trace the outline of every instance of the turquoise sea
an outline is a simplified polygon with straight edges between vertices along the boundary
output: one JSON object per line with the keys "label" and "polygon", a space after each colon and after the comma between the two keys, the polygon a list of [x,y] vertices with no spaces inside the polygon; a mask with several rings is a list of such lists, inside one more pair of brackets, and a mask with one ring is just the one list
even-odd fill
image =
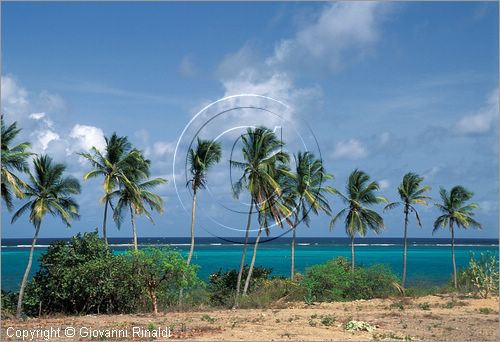
{"label": "turquoise sea", "polygon": [[[408,285],[442,285],[449,281],[452,271],[449,239],[409,239],[407,264],[408,270]],[[242,247],[237,240],[222,241],[216,238],[198,238],[193,262],[200,266],[199,272],[200,278],[207,279],[208,275],[221,269],[238,268]],[[303,272],[307,267],[324,262],[338,256],[350,257],[350,248],[348,240],[344,238],[299,238],[296,248],[296,271]],[[385,264],[399,275],[402,268],[402,250],[401,239],[391,238],[366,238],[356,240],[356,263],[362,265]],[[1,289],[6,290],[17,290],[28,260],[30,240],[26,239],[3,239],[1,253]],[[274,275],[290,275],[290,247],[288,237],[262,243],[259,247],[256,264],[272,268]],[[489,251],[498,255],[498,239],[457,239],[455,251],[458,268],[466,267],[471,252],[477,253]],[[138,241],[142,245],[152,245],[170,247],[187,254],[189,247],[187,238],[145,238]],[[31,273],[32,275],[39,269],[38,260],[39,256],[46,251],[47,247],[54,239],[40,239],[35,252],[35,261]],[[114,253],[126,252],[130,247],[118,245],[131,242],[127,239],[110,239]],[[250,262],[252,245],[246,258]]]}

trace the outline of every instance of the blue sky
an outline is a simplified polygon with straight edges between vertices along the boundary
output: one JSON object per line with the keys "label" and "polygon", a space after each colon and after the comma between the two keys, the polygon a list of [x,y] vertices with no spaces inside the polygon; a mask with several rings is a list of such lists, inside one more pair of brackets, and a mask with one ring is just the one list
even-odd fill
{"label": "blue sky", "polygon": [[[440,186],[464,185],[475,193],[474,199],[480,206],[476,217],[485,226],[482,231],[458,232],[457,237],[498,238],[498,3],[385,3],[380,2],[326,3],[4,3],[2,7],[2,110],[8,122],[17,121],[24,129],[21,138],[32,141],[34,151],[49,154],[68,165],[68,172],[81,179],[88,166],[75,154],[92,146],[102,146],[104,136],[116,132],[125,135],[153,161],[153,174],[169,179],[169,183],[158,190],[166,202],[164,215],[155,215],[155,226],[142,219],[138,221],[139,236],[188,236],[190,216],[182,207],[174,188],[173,157],[178,140],[187,123],[206,105],[225,96],[248,93],[272,97],[288,104],[287,110],[258,98],[258,103],[283,111],[287,122],[278,122],[250,110],[233,113],[203,130],[201,136],[213,138],[222,130],[241,125],[265,124],[282,127],[291,153],[297,150],[297,138],[288,127],[297,127],[314,153],[319,154],[312,141],[317,138],[325,166],[336,177],[329,184],[342,190],[348,174],[355,168],[363,169],[382,185],[381,193],[390,199],[396,200],[396,188],[405,172],[413,171],[424,175],[436,200]],[[222,138],[225,156],[222,163],[208,175],[210,190],[200,193],[199,236],[219,235],[236,236],[243,233],[216,225],[215,220],[236,229],[244,228],[245,216],[228,212],[226,207],[245,209],[244,204],[231,198],[227,169],[227,160],[234,136],[229,135]],[[98,200],[102,193],[99,180],[84,182],[80,201],[82,219],[67,230],[58,220],[48,218],[42,229],[41,237],[61,237],[101,227],[103,209]],[[25,217],[11,226],[9,212],[2,210],[2,237],[31,237],[34,231]],[[301,236],[345,236],[344,229],[339,225],[331,233],[328,229],[328,216],[313,218],[310,228],[300,227]],[[180,198],[189,205],[189,195],[182,185],[182,149],[193,136],[194,124],[181,139],[175,170]],[[410,237],[429,237],[437,211],[432,205],[421,209],[424,227],[420,230],[411,224]],[[386,228],[383,237],[401,236],[402,212],[384,213]],[[131,236],[127,220],[118,231],[110,219],[110,236]],[[224,105],[255,104],[256,98],[238,99]],[[340,200],[331,198],[334,211],[341,208]],[[202,113],[198,126],[214,113]],[[449,233],[443,230],[434,236],[447,237]],[[273,236],[281,232],[279,228],[273,228]],[[210,109],[219,110],[224,106],[218,105]]]}

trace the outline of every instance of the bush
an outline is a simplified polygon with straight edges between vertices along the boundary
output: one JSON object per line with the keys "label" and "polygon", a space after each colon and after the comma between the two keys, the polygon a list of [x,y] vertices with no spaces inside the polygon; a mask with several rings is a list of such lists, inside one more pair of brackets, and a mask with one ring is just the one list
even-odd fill
{"label": "bush", "polygon": [[[223,272],[221,268],[217,273],[212,273],[209,277],[209,284],[208,288],[210,293],[210,304],[217,306],[231,306],[234,302],[237,284],[237,279],[239,271],[238,269],[234,269]],[[268,279],[273,269],[255,266],[253,270],[251,281],[249,285],[248,293],[252,293],[263,281]],[[242,273],[241,290],[243,290],[244,283],[248,273],[249,267],[245,266]]]}
{"label": "bush", "polygon": [[195,284],[199,284],[194,267],[187,268],[185,261],[179,253],[165,250],[151,249],[118,255],[114,255],[104,241],[100,240],[96,232],[75,235],[68,243],[60,241],[51,245],[40,260],[40,269],[28,284],[24,301],[25,312],[30,316],[37,316],[41,314],[63,313],[68,314],[130,313],[149,310],[156,300],[156,307],[165,308],[177,304],[180,286],[185,285],[187,298],[191,301],[196,300]]}
{"label": "bush", "polygon": [[248,296],[241,298],[239,305],[242,308],[267,308],[277,304],[279,302],[285,303],[292,301],[298,301],[303,299],[305,292],[303,287],[298,283],[288,279],[280,278],[275,278],[267,280],[263,280]]}
{"label": "bush", "polygon": [[361,299],[382,298],[397,294],[397,290],[394,284],[398,282],[397,277],[386,267],[381,265],[377,265],[367,268],[355,268],[352,273],[350,264],[346,259],[340,257],[329,261],[324,264],[313,266],[306,270],[302,283],[309,298],[313,298],[318,301],[345,301]]}
{"label": "bush", "polygon": [[16,292],[7,291],[1,290],[1,320],[5,319],[12,318],[14,317],[16,313],[18,297],[18,293]]}
{"label": "bush", "polygon": [[68,244],[61,241],[56,242],[50,246],[45,254],[41,257],[39,270],[27,286],[24,304],[26,314],[31,315],[37,315],[41,313],[65,313],[70,314],[111,313],[115,312],[119,313],[136,311],[143,300],[143,288],[131,264],[122,256],[114,256],[104,241],[100,240],[96,232],[94,233],[87,233],[73,237]]}
{"label": "bush", "polygon": [[125,256],[128,262],[136,272],[139,280],[149,297],[153,312],[157,314],[159,301],[166,307],[176,305],[179,299],[179,292],[181,288],[190,289],[197,281],[195,266],[188,266],[185,260],[179,252],[163,249],[150,248],[133,252]]}
{"label": "bush", "polygon": [[483,298],[488,298],[489,294],[494,294],[498,292],[499,278],[499,266],[496,253],[492,256],[488,250],[486,254],[480,253],[480,258],[476,260],[474,253],[470,253],[470,259],[468,267],[464,271],[459,272],[458,277],[459,288],[463,291],[478,293]]}

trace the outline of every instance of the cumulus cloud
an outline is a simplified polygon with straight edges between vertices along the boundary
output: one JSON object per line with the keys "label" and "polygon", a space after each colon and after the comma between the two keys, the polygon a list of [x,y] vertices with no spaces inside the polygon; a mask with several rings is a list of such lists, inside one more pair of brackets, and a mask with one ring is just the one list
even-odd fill
{"label": "cumulus cloud", "polygon": [[[292,121],[303,113],[310,113],[321,106],[323,93],[321,88],[317,84],[313,84],[297,87],[296,79],[304,75],[297,74],[297,70],[304,70],[305,66],[321,67],[322,73],[325,65],[330,66],[329,70],[334,71],[339,67],[341,59],[345,53],[362,54],[377,41],[380,34],[378,9],[384,6],[373,2],[369,3],[347,2],[325,5],[313,18],[294,33],[291,38],[282,40],[276,42],[274,51],[268,55],[260,55],[258,51],[252,44],[248,43],[235,52],[226,56],[217,68],[217,74],[223,86],[225,96],[237,94],[254,94],[267,96],[284,102],[289,105],[286,115],[286,121]],[[231,113],[232,119],[227,121],[227,125],[248,124],[249,118],[253,120],[259,116],[249,111],[239,111]],[[279,120],[266,116],[263,124],[274,126],[280,124]],[[255,125],[263,123],[256,121]],[[241,104],[236,100],[234,104]]]}
{"label": "cumulus cloud", "polygon": [[106,145],[103,132],[101,128],[85,125],[77,124],[74,125],[69,134],[69,137],[73,139],[74,143],[76,143],[71,146],[76,147],[76,150],[88,151],[90,148],[95,147],[100,150],[104,150]]}
{"label": "cumulus cloud", "polygon": [[293,38],[280,41],[276,46],[274,54],[265,61],[271,65],[302,61],[307,61],[329,66],[333,70],[339,69],[343,54],[355,51],[360,56],[377,41],[380,35],[380,20],[382,16],[379,15],[381,4],[376,2],[338,2],[326,6],[313,22],[296,32]]}
{"label": "cumulus cloud", "polygon": [[362,142],[356,139],[351,139],[342,141],[336,143],[332,156],[334,159],[338,159],[342,158],[349,159],[353,160],[360,159],[367,157],[368,153],[367,149]]}
{"label": "cumulus cloud", "polygon": [[490,93],[487,99],[486,104],[475,113],[462,117],[457,123],[455,127],[456,131],[461,134],[468,134],[472,135],[489,133],[496,123],[497,123],[499,110],[499,90],[496,89]]}
{"label": "cumulus cloud", "polygon": [[61,96],[45,91],[37,93],[29,91],[22,87],[13,76],[1,76],[2,88],[2,111],[5,115],[7,122],[17,121],[22,130],[20,136],[21,140],[29,140],[32,144],[32,152],[49,154],[58,160],[65,160],[71,169],[72,164],[78,165],[75,153],[88,150],[93,146],[103,150],[105,143],[102,128],[76,123],[72,126],[60,123],[66,120],[59,120],[66,109],[65,101]]}

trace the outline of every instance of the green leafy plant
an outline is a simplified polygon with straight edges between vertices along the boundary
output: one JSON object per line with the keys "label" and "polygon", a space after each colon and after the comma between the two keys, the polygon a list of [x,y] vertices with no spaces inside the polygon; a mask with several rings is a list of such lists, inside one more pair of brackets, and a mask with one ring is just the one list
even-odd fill
{"label": "green leafy plant", "polygon": [[471,251],[468,267],[459,274],[459,282],[460,286],[463,290],[475,292],[483,298],[489,298],[487,297],[498,292],[499,278],[499,265],[497,255],[493,255],[488,251],[485,253],[480,253],[479,259],[476,259],[475,255]]}
{"label": "green leafy plant", "polygon": [[493,312],[494,311],[489,308],[483,307],[481,308],[479,308],[479,312],[482,314],[489,314]]}
{"label": "green leafy plant", "polygon": [[326,316],[322,316],[320,321],[321,321],[322,324],[326,326],[330,326],[334,324],[336,321],[336,317],[333,315],[324,315]]}
{"label": "green leafy plant", "polygon": [[362,321],[351,320],[345,324],[345,330],[352,331],[365,331],[370,332],[374,330],[375,328],[374,326],[366,322]]}
{"label": "green leafy plant", "polygon": [[366,268],[356,268],[352,272],[350,264],[345,258],[337,258],[320,265],[316,265],[307,269],[301,284],[306,288],[306,293],[309,298],[319,301],[344,301],[361,299],[382,298],[397,294],[397,291],[393,284],[398,282],[397,277],[387,268],[381,265],[377,265]]}
{"label": "green leafy plant", "polygon": [[[217,306],[229,306],[233,304],[236,293],[237,286],[238,270],[232,269],[223,272],[221,268],[218,272],[212,273],[209,277],[209,282],[208,287],[211,304]],[[250,284],[249,292],[250,294],[263,283],[263,281],[268,279],[273,269],[256,266],[253,270],[252,280]],[[247,275],[249,270],[248,266],[243,267],[243,278]]]}

